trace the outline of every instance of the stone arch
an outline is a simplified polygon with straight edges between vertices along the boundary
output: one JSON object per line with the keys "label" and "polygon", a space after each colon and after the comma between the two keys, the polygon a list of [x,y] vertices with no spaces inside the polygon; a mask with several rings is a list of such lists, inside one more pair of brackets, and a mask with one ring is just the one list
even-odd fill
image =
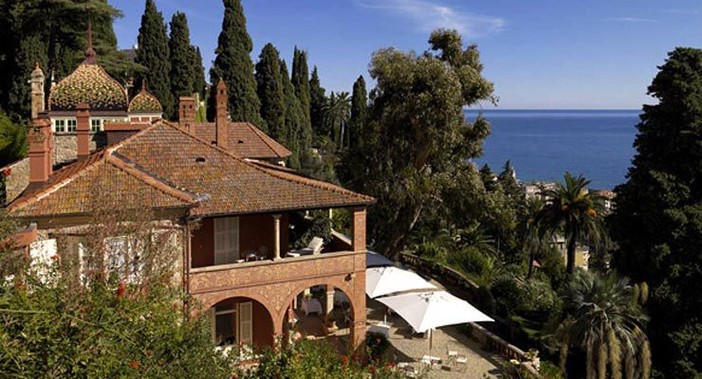
{"label": "stone arch", "polygon": [[354,287],[350,285],[342,278],[309,280],[298,283],[288,295],[284,304],[282,311],[278,315],[281,321],[285,319],[287,308],[300,293],[311,287],[319,285],[324,285],[328,287],[337,288],[345,293],[348,298],[355,315],[357,307],[357,300],[355,297]]}

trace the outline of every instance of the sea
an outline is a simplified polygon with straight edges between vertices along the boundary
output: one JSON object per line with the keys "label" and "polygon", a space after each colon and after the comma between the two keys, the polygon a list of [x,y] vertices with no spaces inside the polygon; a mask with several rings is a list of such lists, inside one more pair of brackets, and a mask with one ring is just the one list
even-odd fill
{"label": "sea", "polygon": [[635,151],[633,146],[640,110],[466,110],[467,117],[473,121],[479,114],[491,122],[491,134],[485,139],[483,156],[475,160],[479,167],[486,163],[496,173],[501,172],[506,161],[510,160],[515,169],[518,179],[525,182],[536,181],[562,181],[564,173],[568,171],[576,175],[581,174],[591,181],[589,189],[612,189],[617,185],[623,183]]}

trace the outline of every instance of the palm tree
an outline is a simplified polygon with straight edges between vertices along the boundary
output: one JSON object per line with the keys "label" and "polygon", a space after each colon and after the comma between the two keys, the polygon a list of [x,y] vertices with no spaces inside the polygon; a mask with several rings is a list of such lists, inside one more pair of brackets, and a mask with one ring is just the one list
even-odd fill
{"label": "palm tree", "polygon": [[351,100],[348,92],[340,92],[336,94],[332,92],[327,105],[324,110],[324,118],[329,125],[332,135],[331,134],[332,140],[336,142],[339,146],[343,146],[345,126],[350,117],[351,109]]}
{"label": "palm tree", "polygon": [[538,254],[548,248],[548,240],[546,237],[546,229],[540,219],[542,210],[545,204],[543,200],[539,198],[526,199],[524,210],[525,218],[525,222],[523,234],[523,248],[527,255],[528,259],[528,277],[532,277],[534,262]]}
{"label": "palm tree", "polygon": [[557,183],[553,189],[548,189],[542,192],[547,201],[540,215],[540,219],[551,235],[561,232],[565,234],[567,245],[567,273],[572,276],[575,266],[575,258],[576,244],[586,239],[593,241],[599,240],[603,230],[602,216],[603,204],[602,200],[599,196],[588,193],[587,187],[590,182],[581,175],[575,177],[567,171],[564,176],[565,183]]}
{"label": "palm tree", "polygon": [[639,378],[646,379],[650,377],[651,360],[649,340],[642,329],[646,318],[642,312],[639,302],[635,299],[633,287],[626,280],[613,273],[604,276],[584,271],[579,271],[564,291],[563,298],[564,304],[562,317],[558,321],[558,327],[553,335],[560,344],[561,367],[564,372],[570,347],[577,347],[585,352],[587,379],[602,379],[606,378],[621,379],[623,373],[626,378]]}

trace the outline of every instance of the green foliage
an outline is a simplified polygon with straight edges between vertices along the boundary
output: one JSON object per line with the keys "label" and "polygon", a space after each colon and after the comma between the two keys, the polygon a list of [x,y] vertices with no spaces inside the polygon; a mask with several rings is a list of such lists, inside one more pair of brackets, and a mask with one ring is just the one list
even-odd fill
{"label": "green foliage", "polygon": [[[356,190],[372,195],[378,199],[378,205],[370,209],[371,239],[377,241],[379,251],[389,256],[397,253],[407,242],[408,237],[425,213],[441,218],[454,204],[449,189],[478,174],[467,161],[481,153],[482,140],[489,132],[489,125],[483,119],[469,124],[463,115],[463,108],[482,100],[491,100],[492,85],[480,75],[482,68],[479,62],[477,49],[473,46],[464,49],[458,32],[441,30],[434,33],[430,40],[431,49],[438,51],[439,55],[406,53],[390,48],[374,52],[369,73],[378,84],[371,92],[371,102],[367,125],[361,133],[362,145],[353,146],[347,157],[355,160],[348,166],[359,169],[344,170],[343,181]],[[452,43],[447,43],[442,36],[452,36]]]}
{"label": "green foliage", "polygon": [[310,111],[311,107],[311,98],[309,78],[309,72],[306,52],[295,47],[292,68],[291,82],[295,90],[295,94],[300,103],[301,109],[301,125],[298,136],[300,151],[305,151],[311,147],[313,136]]}
{"label": "green foliage", "polygon": [[0,110],[0,167],[2,167],[19,160],[25,157],[27,152],[27,127],[24,125],[14,123]]}
{"label": "green foliage", "polygon": [[336,94],[332,92],[324,109],[324,121],[328,126],[326,129],[330,131],[330,138],[340,149],[345,146],[347,137],[346,132],[347,132],[346,127],[350,116],[351,106],[351,100],[348,92],[341,92]]}
{"label": "green foliage", "polygon": [[381,360],[385,353],[390,347],[390,343],[388,339],[384,334],[380,333],[367,333],[366,338],[365,344],[371,361],[377,362]]}
{"label": "green foliage", "polygon": [[349,147],[351,144],[358,145],[362,144],[360,140],[363,136],[363,130],[367,121],[368,109],[368,98],[365,80],[361,74],[354,83],[351,100],[350,118],[347,125],[348,129],[347,135],[348,135]]}
{"label": "green foliage", "polygon": [[329,130],[327,130],[324,120],[324,109],[328,101],[325,93],[325,89],[321,86],[317,67],[314,65],[309,82],[310,92],[310,114],[312,130],[318,136],[325,136],[330,134]]}
{"label": "green foliage", "polygon": [[[562,293],[563,305],[563,312],[551,327],[550,339],[558,342],[561,356],[561,367],[565,372],[566,362],[570,352],[575,359],[585,362],[585,367],[588,377],[603,377],[622,378],[623,373],[628,378],[649,378],[651,365],[649,343],[643,329],[646,318],[638,304],[633,301],[633,291],[627,280],[614,273],[603,276],[585,271],[577,271]],[[572,354],[571,347],[585,354]],[[569,376],[577,376],[577,373],[569,373]]]}
{"label": "green foliage", "polygon": [[588,192],[587,187],[590,182],[581,175],[575,177],[567,171],[564,176],[564,183],[557,183],[555,188],[544,191],[544,196],[550,201],[543,207],[538,220],[550,231],[551,235],[564,234],[567,245],[567,266],[566,270],[568,274],[573,274],[575,267],[576,243],[596,241],[600,240],[604,227],[602,216],[603,212],[603,203],[601,197]]}
{"label": "green foliage", "polygon": [[291,233],[292,246],[296,249],[307,247],[311,240],[316,237],[321,237],[325,243],[331,241],[332,237],[331,230],[332,221],[328,218],[328,214],[323,211],[313,212],[313,213],[311,218],[298,215],[292,222],[295,226],[295,229]]}
{"label": "green foliage", "polygon": [[[173,14],[170,24],[169,50],[171,63],[170,76],[171,92],[176,101],[182,96],[191,96],[196,92],[201,93],[204,87],[204,75],[201,61],[201,57],[198,57],[199,51],[191,45],[190,38],[190,33],[186,14],[179,12]],[[177,117],[177,107],[173,106],[173,113],[169,116],[174,119]],[[197,82],[201,79],[203,83]]]}
{"label": "green foliage", "polygon": [[702,376],[702,319],[699,311],[702,307],[702,256],[698,248],[702,243],[702,173],[699,169],[702,159],[699,143],[702,133],[702,49],[678,48],[671,52],[647,91],[658,101],[656,105],[644,105],[634,145],[637,151],[627,177],[628,181],[615,189],[617,196],[617,207],[610,220],[613,240],[620,246],[613,254],[613,267],[637,282],[645,282],[651,287],[647,306],[651,317],[650,330],[655,370],[667,378],[689,378]]}
{"label": "green foliage", "polygon": [[257,84],[257,90],[261,105],[261,115],[268,126],[268,131],[271,137],[282,142],[285,136],[285,97],[279,64],[280,58],[277,50],[271,43],[267,43],[263,48],[259,57],[259,61],[256,65],[256,71],[255,76]]}
{"label": "green foliage", "polygon": [[[169,48],[169,41],[165,24],[162,13],[158,10],[153,0],[146,0],[144,12],[142,16],[138,37],[138,46],[136,58],[137,63],[145,67],[146,71],[138,75],[138,83],[146,82],[146,87],[160,102],[167,117],[175,114],[175,102],[173,97],[170,79],[171,69],[171,58]],[[136,87],[141,89],[141,84]]]}
{"label": "green foliage", "polygon": [[[229,100],[229,113],[232,121],[244,121],[249,122],[265,130],[266,126],[260,114],[261,105],[256,92],[256,80],[254,76],[254,67],[250,55],[253,48],[252,40],[246,29],[246,21],[240,0],[224,0],[224,17],[216,51],[216,56],[210,74],[210,83],[217,83],[221,77],[227,85]],[[214,114],[214,96],[210,96],[210,119]]]}
{"label": "green foliage", "polygon": [[286,137],[278,141],[283,143],[293,154],[288,159],[288,166],[294,169],[300,169],[300,157],[301,147],[299,138],[303,124],[302,107],[299,100],[295,94],[295,90],[291,81],[285,61],[281,59],[280,64],[280,73],[285,99],[285,125],[284,129],[280,134]]}
{"label": "green foliage", "polygon": [[268,351],[263,357],[258,367],[250,372],[241,372],[237,374],[237,378],[246,379],[269,378],[289,379],[308,378],[351,379],[380,378],[402,378],[400,374],[387,365],[379,364],[364,365],[361,353],[350,356],[338,354],[334,345],[324,341],[312,341],[302,340],[289,345],[276,352]]}
{"label": "green foliage", "polygon": [[[191,58],[190,66],[195,68],[194,74],[195,76],[193,82],[193,92],[196,92],[200,94],[201,99],[205,97],[205,89],[207,85],[204,70],[202,56],[199,47],[195,46],[191,46],[192,51],[190,56]],[[197,122],[205,122],[206,118],[204,116],[201,121]]]}

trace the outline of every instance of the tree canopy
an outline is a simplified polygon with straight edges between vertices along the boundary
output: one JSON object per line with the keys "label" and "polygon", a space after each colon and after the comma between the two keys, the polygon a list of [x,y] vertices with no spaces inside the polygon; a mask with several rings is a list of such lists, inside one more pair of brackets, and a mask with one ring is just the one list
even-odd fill
{"label": "tree canopy", "polygon": [[[203,90],[195,85],[198,77],[197,71],[202,69],[200,64],[196,63],[196,50],[191,44],[187,16],[181,12],[177,12],[173,14],[170,24],[169,52],[171,63],[170,77],[171,91],[176,101],[182,96],[190,96],[196,92]],[[169,116],[174,119],[177,113],[176,107],[173,107],[173,113]]]}
{"label": "tree canopy", "polygon": [[[232,121],[243,121],[250,122],[265,130],[266,126],[260,114],[261,105],[257,93],[256,80],[254,76],[254,66],[250,56],[253,46],[251,38],[246,29],[246,20],[240,0],[224,0],[224,17],[216,51],[216,55],[210,74],[210,83],[217,83],[221,77],[227,85],[229,100],[229,113]],[[210,108],[210,115],[214,114],[213,102]],[[215,97],[211,96],[211,103]]]}
{"label": "tree canopy", "polygon": [[648,307],[651,318],[649,335],[652,342],[654,369],[670,378],[697,378],[702,372],[702,295],[702,253],[699,248],[702,244],[702,151],[700,143],[702,139],[702,49],[678,48],[668,54],[668,58],[648,88],[648,94],[658,100],[658,105],[644,105],[634,145],[637,151],[627,177],[627,182],[615,189],[617,206],[611,218],[612,237],[619,247],[613,254],[613,267],[634,280],[648,283],[652,291]]}
{"label": "tree canopy", "polygon": [[270,42],[263,47],[259,57],[259,61],[256,65],[256,71],[255,75],[257,83],[258,95],[261,102],[261,115],[268,126],[269,133],[274,139],[282,141],[281,137],[283,137],[282,130],[285,125],[285,98],[279,64],[280,58],[277,50]]}
{"label": "tree canopy", "polygon": [[142,16],[138,37],[138,45],[136,57],[136,61],[146,69],[138,78],[136,88],[141,88],[141,83],[146,80],[146,87],[161,103],[165,115],[169,116],[174,114],[175,104],[170,81],[171,65],[168,36],[162,13],[158,10],[153,0],[146,0],[144,12]]}

